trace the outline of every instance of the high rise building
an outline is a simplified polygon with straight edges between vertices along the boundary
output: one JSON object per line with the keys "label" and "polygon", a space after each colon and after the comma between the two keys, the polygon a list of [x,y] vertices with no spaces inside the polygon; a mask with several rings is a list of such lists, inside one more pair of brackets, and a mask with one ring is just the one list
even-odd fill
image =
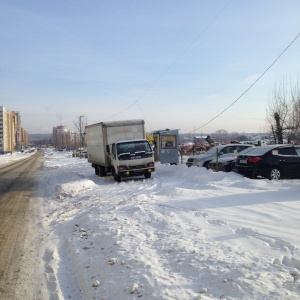
{"label": "high rise building", "polygon": [[28,146],[28,133],[21,126],[21,116],[19,112],[10,111],[3,106],[0,106],[0,153],[7,153],[11,152],[15,150],[21,151]]}
{"label": "high rise building", "polygon": [[53,147],[56,149],[65,149],[70,150],[77,149],[82,146],[81,145],[81,141],[80,136],[77,132],[68,131],[67,127],[64,125],[59,125],[61,126],[53,127],[52,141],[53,139]]}
{"label": "high rise building", "polygon": [[24,147],[23,137],[22,133],[21,120],[21,116],[19,112],[13,111],[14,119],[14,123],[16,144],[16,149],[18,150],[22,150],[22,147]]}
{"label": "high rise building", "polygon": [[14,144],[13,141],[13,135],[12,120],[10,111],[5,108],[6,107],[0,106],[0,153],[5,153],[12,152]]}
{"label": "high rise building", "polygon": [[68,146],[68,131],[66,126],[64,125],[59,125],[61,126],[54,127],[53,130],[53,145],[55,149],[60,149],[67,148]]}

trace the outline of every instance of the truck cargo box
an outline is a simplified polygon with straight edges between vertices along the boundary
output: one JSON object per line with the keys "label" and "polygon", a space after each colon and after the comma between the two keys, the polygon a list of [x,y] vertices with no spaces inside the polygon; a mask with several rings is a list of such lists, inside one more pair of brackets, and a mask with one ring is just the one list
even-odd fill
{"label": "truck cargo box", "polygon": [[109,145],[120,140],[144,139],[145,135],[144,120],[125,120],[127,121],[122,121],[102,122],[86,126],[85,129],[87,146],[88,158],[89,162],[106,166],[109,166],[110,162],[106,150],[107,145]]}

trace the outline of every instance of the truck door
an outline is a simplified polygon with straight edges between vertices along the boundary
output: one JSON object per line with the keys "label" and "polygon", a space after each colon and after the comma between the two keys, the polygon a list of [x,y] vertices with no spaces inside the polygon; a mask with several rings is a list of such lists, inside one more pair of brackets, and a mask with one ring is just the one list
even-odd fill
{"label": "truck door", "polygon": [[109,154],[109,158],[112,165],[113,163],[113,162],[116,158],[116,145],[114,144],[110,145],[109,146],[110,150]]}

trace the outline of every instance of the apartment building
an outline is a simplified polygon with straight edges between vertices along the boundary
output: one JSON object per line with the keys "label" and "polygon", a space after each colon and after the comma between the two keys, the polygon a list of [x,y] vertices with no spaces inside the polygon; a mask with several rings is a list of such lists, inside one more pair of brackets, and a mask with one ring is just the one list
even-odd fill
{"label": "apartment building", "polygon": [[8,153],[12,152],[16,150],[20,151],[24,149],[24,148],[28,146],[28,132],[21,127],[21,117],[20,112],[10,111],[3,106],[0,106],[0,154]]}
{"label": "apartment building", "polygon": [[67,148],[68,144],[68,140],[67,137],[68,131],[66,126],[64,125],[59,125],[61,126],[54,127],[53,130],[53,145],[55,149],[60,149]]}
{"label": "apartment building", "polygon": [[78,133],[69,131],[65,125],[59,125],[61,126],[53,127],[53,132],[52,136],[53,142],[53,147],[56,149],[65,149],[70,150],[77,149],[82,146],[81,145],[81,141],[80,136]]}
{"label": "apartment building", "polygon": [[13,137],[11,132],[13,131],[12,124],[12,120],[10,116],[10,111],[5,108],[6,107],[0,106],[0,153],[3,153],[12,152],[14,145],[13,141],[12,140]]}
{"label": "apartment building", "polygon": [[78,133],[74,132],[71,132],[71,130],[68,134],[68,139],[69,143],[68,148],[69,150],[78,149],[80,146],[81,148],[81,144],[80,135]]}

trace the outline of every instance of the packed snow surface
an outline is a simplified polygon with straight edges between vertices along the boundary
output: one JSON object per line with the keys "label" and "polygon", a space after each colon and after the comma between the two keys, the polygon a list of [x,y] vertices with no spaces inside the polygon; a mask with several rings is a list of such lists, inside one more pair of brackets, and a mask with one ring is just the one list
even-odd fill
{"label": "packed snow surface", "polygon": [[156,164],[156,170],[148,180],[141,177],[116,183],[111,176],[98,177],[86,159],[74,158],[69,153],[46,150],[40,178],[40,198],[43,206],[42,228],[45,233],[43,241],[45,266],[49,289],[54,299],[105,299],[110,300],[147,299],[300,299],[300,180],[290,180],[270,181],[266,179],[251,180],[234,173],[215,172],[197,167],[187,168],[185,164],[171,165]]}

